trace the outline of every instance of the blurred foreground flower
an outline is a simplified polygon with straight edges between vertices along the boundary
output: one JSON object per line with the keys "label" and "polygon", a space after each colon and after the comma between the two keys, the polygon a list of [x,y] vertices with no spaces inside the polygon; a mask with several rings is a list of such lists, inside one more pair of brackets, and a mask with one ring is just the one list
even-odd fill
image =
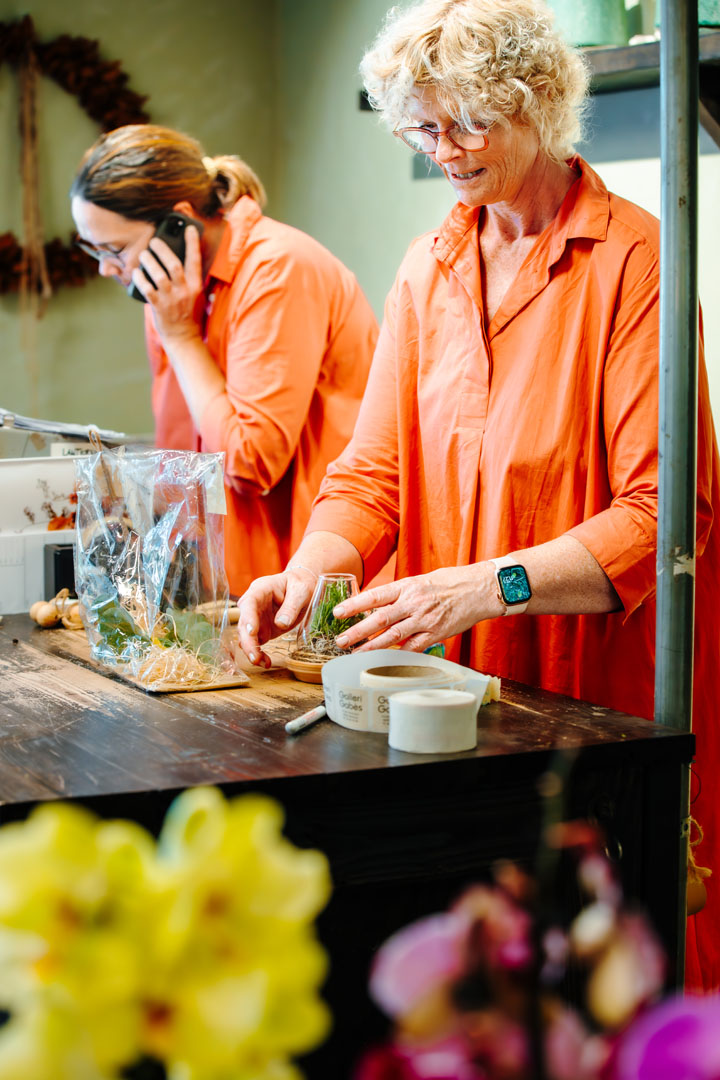
{"label": "blurred foreground flower", "polygon": [[329,1012],[317,993],[326,973],[326,957],[314,934],[314,918],[329,899],[330,881],[327,862],[320,852],[299,850],[281,836],[282,811],[265,797],[245,796],[227,802],[217,789],[199,788],[184,792],[170,808],[157,844],[145,830],[129,822],[105,822],[70,804],[45,804],[25,821],[0,828],[0,1004],[11,1016],[0,1032],[0,1080],[118,1080],[127,1068],[150,1057],[164,1065],[168,1080],[293,1080],[300,1075],[288,1058],[317,1046],[328,1032]]}
{"label": "blurred foreground flower", "polygon": [[702,998],[689,996],[672,998],[651,1009],[631,1026],[620,1041],[613,1080],[720,1080],[720,996]]}
{"label": "blurred foreground flower", "polygon": [[[370,995],[396,1024],[391,1044],[370,1051],[359,1064],[355,1080],[530,1080],[540,1075],[547,1080],[611,1080],[621,1031],[656,999],[664,980],[665,960],[655,936],[641,915],[624,910],[621,890],[596,829],[581,822],[555,827],[547,842],[558,851],[572,851],[577,861],[577,878],[585,904],[567,927],[546,918],[539,886],[514,865],[498,865],[493,884],[470,887],[448,911],[416,922],[390,938],[377,955],[370,978]],[[621,1073],[616,1080],[678,1080],[696,1075],[665,1072]],[[563,999],[568,974],[582,990],[581,1000],[572,1005]],[[715,1074],[698,1073],[698,1080],[720,1080]]]}

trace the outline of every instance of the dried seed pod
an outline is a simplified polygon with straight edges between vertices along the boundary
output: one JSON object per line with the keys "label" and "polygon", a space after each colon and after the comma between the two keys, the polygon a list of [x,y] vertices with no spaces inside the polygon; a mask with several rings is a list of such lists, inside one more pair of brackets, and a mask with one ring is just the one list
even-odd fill
{"label": "dried seed pod", "polygon": [[62,624],[66,629],[75,630],[80,630],[84,628],[80,612],[80,604],[76,601],[70,603],[62,617]]}
{"label": "dried seed pod", "polygon": [[54,603],[59,613],[66,611],[69,604],[73,602],[69,597],[69,588],[62,588],[56,595],[51,602]]}

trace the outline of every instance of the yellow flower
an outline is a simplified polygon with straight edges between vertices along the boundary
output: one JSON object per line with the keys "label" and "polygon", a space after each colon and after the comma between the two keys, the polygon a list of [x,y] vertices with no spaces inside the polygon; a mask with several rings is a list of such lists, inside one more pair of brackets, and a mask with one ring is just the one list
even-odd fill
{"label": "yellow flower", "polygon": [[47,1008],[44,1003],[28,1009],[9,1021],[0,1032],[0,1075],[3,1080],[117,1080],[123,1066],[136,1057],[132,1041],[134,1023],[122,1009],[105,1015],[100,1011],[95,1018],[98,1024],[89,1024],[72,1010]]}
{"label": "yellow flower", "polygon": [[223,1070],[250,1060],[258,1078],[273,1060],[312,1049],[325,1035],[329,1026],[329,1012],[317,993],[327,971],[326,955],[313,936],[312,921],[329,896],[330,882],[326,859],[319,852],[298,850],[281,836],[282,813],[277,804],[263,797],[247,796],[227,803],[216,789],[197,789],[184,793],[171,808],[159,839],[159,863],[166,873],[169,902],[166,921],[155,927],[153,1003],[164,1003],[164,1025],[154,1025],[148,1036],[147,1051],[191,1070],[191,1075],[223,1075]]}
{"label": "yellow flower", "polygon": [[319,852],[299,850],[282,837],[283,811],[267,797],[244,796],[227,803],[219,791],[205,788],[185,792],[171,807],[157,845],[145,830],[129,822],[105,822],[71,804],[45,804],[23,822],[0,828],[0,1003],[13,1017],[0,1032],[0,1080],[116,1080],[124,1067],[148,1053],[166,1063],[169,1080],[293,1080],[300,1075],[287,1059],[318,1044],[329,1030],[329,1013],[318,992],[327,971],[326,955],[314,936],[314,919],[331,893],[327,861]]}
{"label": "yellow flower", "polygon": [[153,844],[151,836],[130,823],[100,823],[86,811],[70,805],[48,804],[35,811],[26,823],[16,823],[0,829],[0,966],[16,970],[16,983],[9,979],[0,980],[0,1002],[9,1007],[18,1006],[18,998],[46,990],[73,1000],[81,1007],[87,1001],[89,984],[107,1000],[123,999],[134,992],[142,970],[143,954],[132,946],[135,922],[145,917]]}

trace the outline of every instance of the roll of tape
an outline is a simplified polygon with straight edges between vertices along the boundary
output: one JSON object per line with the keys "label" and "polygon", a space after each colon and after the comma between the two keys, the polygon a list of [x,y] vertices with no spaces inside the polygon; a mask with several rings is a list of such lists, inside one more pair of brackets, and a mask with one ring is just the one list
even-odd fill
{"label": "roll of tape", "polygon": [[[389,696],[402,689],[447,688],[467,691],[474,695],[479,707],[491,681],[489,677],[437,656],[396,650],[382,650],[354,653],[332,659],[322,666],[322,679],[328,716],[342,726],[357,730],[387,733],[389,729]],[[397,670],[403,667],[411,669],[411,675],[404,675]]]}
{"label": "roll of tape", "polygon": [[414,753],[453,753],[473,749],[477,744],[477,717],[479,702],[474,694],[466,691],[439,688],[411,690],[394,693],[389,697],[389,746],[394,749]]}
{"label": "roll of tape", "polygon": [[434,665],[418,665],[411,663],[398,663],[396,664],[375,666],[360,672],[360,685],[381,690],[388,694],[397,691],[425,686],[441,686],[461,680],[462,676],[441,669]]}

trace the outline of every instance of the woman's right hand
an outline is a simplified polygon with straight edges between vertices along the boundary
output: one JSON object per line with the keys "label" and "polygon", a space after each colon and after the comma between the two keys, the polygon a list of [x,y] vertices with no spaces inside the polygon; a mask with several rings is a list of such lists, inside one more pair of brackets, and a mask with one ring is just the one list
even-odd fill
{"label": "woman's right hand", "polygon": [[252,664],[269,668],[273,662],[262,649],[261,645],[297,625],[311,600],[317,578],[314,572],[304,567],[298,566],[277,574],[256,579],[236,603],[239,609],[239,644]]}

